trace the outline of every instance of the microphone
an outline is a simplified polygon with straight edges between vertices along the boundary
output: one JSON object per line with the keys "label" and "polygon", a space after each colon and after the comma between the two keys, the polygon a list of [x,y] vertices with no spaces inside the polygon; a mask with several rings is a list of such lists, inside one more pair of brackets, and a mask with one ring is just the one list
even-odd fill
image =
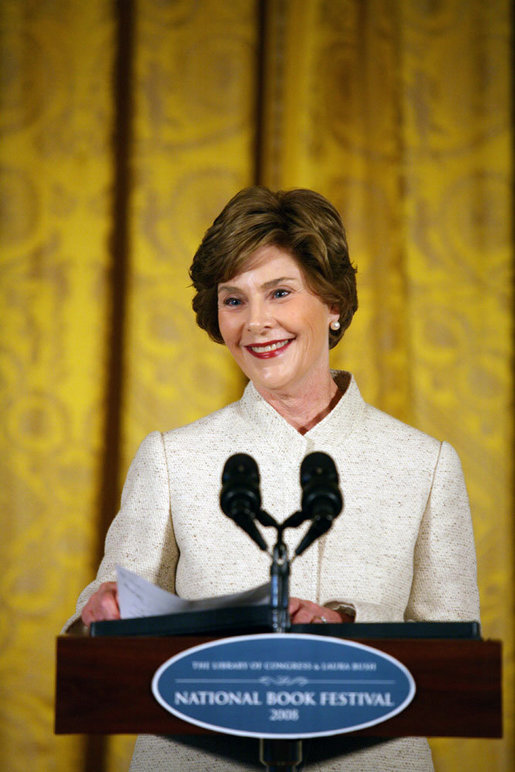
{"label": "microphone", "polygon": [[255,460],[247,454],[240,453],[232,456],[226,461],[222,476],[222,487],[220,495],[220,504],[223,512],[250,536],[262,550],[267,550],[267,545],[254,522],[255,518],[262,521],[261,498],[259,487],[260,480],[258,467]]}
{"label": "microphone", "polygon": [[299,555],[318,538],[329,530],[334,520],[340,513],[343,506],[343,499],[339,486],[338,473],[334,462],[330,456],[321,452],[314,452],[305,457],[302,463],[300,473],[300,482],[303,491],[301,509],[303,517],[312,519],[312,524],[295,551],[295,556]]}

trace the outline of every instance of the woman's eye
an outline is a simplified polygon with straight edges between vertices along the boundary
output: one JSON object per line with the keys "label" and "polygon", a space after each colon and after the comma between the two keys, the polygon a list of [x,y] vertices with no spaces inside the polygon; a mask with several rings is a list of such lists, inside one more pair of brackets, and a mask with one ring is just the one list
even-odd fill
{"label": "woman's eye", "polygon": [[232,297],[228,297],[223,300],[223,305],[232,307],[237,306],[241,304],[241,302],[238,298]]}
{"label": "woman's eye", "polygon": [[285,289],[275,289],[273,293],[273,297],[276,298],[282,298],[287,297],[290,293],[290,291]]}

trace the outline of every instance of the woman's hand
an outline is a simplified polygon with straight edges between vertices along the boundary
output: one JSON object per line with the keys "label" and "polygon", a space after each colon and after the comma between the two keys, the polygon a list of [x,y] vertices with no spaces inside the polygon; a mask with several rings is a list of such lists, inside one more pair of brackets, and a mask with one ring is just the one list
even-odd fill
{"label": "woman's hand", "polygon": [[120,619],[120,612],[118,603],[117,582],[104,582],[99,588],[90,598],[84,608],[81,615],[83,623],[88,627],[93,622],[108,620],[115,620]]}
{"label": "woman's hand", "polygon": [[326,623],[341,623],[343,620],[339,613],[310,601],[292,597],[289,602],[289,611],[292,624]]}

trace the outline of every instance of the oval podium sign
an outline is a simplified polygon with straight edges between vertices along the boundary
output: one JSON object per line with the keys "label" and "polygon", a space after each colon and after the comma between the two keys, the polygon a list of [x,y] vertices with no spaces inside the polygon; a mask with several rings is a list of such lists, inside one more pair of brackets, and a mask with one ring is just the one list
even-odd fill
{"label": "oval podium sign", "polygon": [[222,733],[272,739],[298,739],[338,734],[357,730],[383,722],[402,711],[414,699],[415,682],[405,666],[389,655],[365,645],[337,638],[303,634],[262,634],[223,639],[191,648],[171,658],[158,669],[152,681],[152,691],[158,702],[167,710],[182,720]]}

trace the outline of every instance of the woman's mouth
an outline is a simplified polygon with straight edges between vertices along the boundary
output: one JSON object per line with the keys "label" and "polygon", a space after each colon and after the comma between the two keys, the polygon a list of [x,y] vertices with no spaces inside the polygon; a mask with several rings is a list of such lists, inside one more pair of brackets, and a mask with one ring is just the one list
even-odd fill
{"label": "woman's mouth", "polygon": [[285,339],[287,340],[271,341],[261,344],[248,345],[244,347],[256,358],[265,359],[275,357],[282,353],[294,339]]}

